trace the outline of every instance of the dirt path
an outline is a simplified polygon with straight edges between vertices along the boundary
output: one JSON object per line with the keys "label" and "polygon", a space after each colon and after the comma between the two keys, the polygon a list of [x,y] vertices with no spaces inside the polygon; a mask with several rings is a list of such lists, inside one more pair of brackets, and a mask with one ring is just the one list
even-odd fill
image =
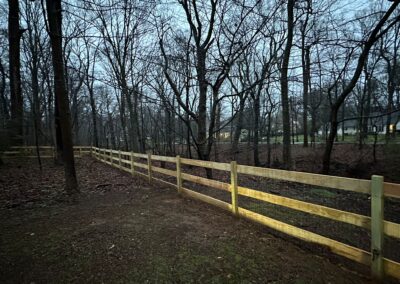
{"label": "dirt path", "polygon": [[356,273],[343,268],[342,260],[325,253],[313,254],[314,248],[304,243],[281,237],[268,229],[233,217],[228,213],[197,201],[179,197],[175,190],[158,185],[149,185],[145,180],[133,177],[88,158],[78,161],[79,177],[83,194],[79,201],[72,204],[57,201],[62,187],[62,170],[49,162],[45,164],[44,172],[40,175],[33,163],[9,163],[0,168],[0,246],[0,283],[58,283],[65,282],[144,283],[185,283],[189,282],[234,283],[368,283],[367,270],[347,261],[345,267],[360,272]]}

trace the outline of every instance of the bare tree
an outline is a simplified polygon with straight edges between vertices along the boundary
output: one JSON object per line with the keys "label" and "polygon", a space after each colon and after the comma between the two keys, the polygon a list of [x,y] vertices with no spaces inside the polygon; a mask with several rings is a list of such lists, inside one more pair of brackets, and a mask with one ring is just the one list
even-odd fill
{"label": "bare tree", "polygon": [[23,99],[21,87],[20,62],[20,40],[24,30],[20,29],[19,20],[19,0],[8,0],[9,8],[8,26],[9,46],[9,58],[10,80],[11,113],[11,119],[9,127],[9,130],[12,137],[12,143],[15,145],[21,145],[23,142]]}
{"label": "bare tree", "polygon": [[400,2],[399,0],[393,2],[390,7],[375,26],[362,45],[362,50],[358,58],[356,68],[349,83],[343,88],[343,90],[331,107],[330,122],[329,136],[327,140],[323,158],[323,168],[322,172],[326,174],[329,173],[331,156],[333,145],[337,134],[338,122],[337,118],[339,109],[344,101],[354,88],[362,72],[364,64],[368,56],[371,47],[399,21],[400,21],[400,16],[398,16],[387,24],[390,17],[396,9]]}
{"label": "bare tree", "polygon": [[57,103],[56,109],[57,107],[60,117],[59,118],[63,150],[62,155],[64,164],[65,184],[65,189],[68,194],[74,194],[79,192],[75,168],[74,153],[72,139],[71,119],[69,105],[69,100],[66,88],[65,71],[64,66],[62,46],[62,17],[61,0],[47,0],[46,3],[49,32],[52,51],[52,55],[54,74],[54,87],[55,99]]}
{"label": "bare tree", "polygon": [[281,68],[281,98],[282,110],[283,132],[283,150],[282,155],[283,163],[286,169],[290,169],[292,161],[291,160],[290,129],[290,112],[289,108],[288,87],[288,71],[290,55],[291,50],[292,46],[294,25],[294,0],[288,0],[287,7],[287,35],[286,44],[283,57]]}

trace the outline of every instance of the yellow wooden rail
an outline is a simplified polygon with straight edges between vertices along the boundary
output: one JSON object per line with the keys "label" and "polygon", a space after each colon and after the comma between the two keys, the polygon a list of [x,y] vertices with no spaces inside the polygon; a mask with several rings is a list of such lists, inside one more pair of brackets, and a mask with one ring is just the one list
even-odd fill
{"label": "yellow wooden rail", "polygon": [[[10,158],[18,158],[22,157],[27,158],[37,158],[36,146],[12,146],[9,151],[0,152],[0,156],[7,159]],[[40,158],[55,158],[55,150],[54,146],[39,146]],[[74,146],[74,153],[75,157],[82,157],[83,154],[87,154],[91,153],[92,147],[90,146]]]}
{"label": "yellow wooden rail", "polygon": [[[381,177],[374,177],[370,180],[364,180],[297,172],[238,165],[234,161],[230,164],[188,159],[178,157],[166,157],[157,155],[120,152],[127,156],[130,160],[121,159],[123,164],[130,164],[129,169],[121,165],[115,165],[128,172],[145,176],[151,180],[156,180],[177,188],[179,193],[189,196],[230,211],[234,214],[262,224],[279,231],[300,239],[326,246],[334,253],[370,266],[373,278],[381,279],[384,273],[400,279],[400,263],[382,257],[383,234],[396,238],[400,238],[400,224],[383,220],[383,204],[381,196],[400,198],[400,184],[385,183]],[[366,194],[371,194],[372,217],[344,211],[252,189],[238,186],[238,173],[312,185],[356,192]],[[240,207],[238,203],[238,195],[244,196],[330,219],[369,229],[372,233],[372,247],[370,252],[359,249],[271,218]],[[231,172],[231,180],[230,184],[193,175],[182,172],[182,165],[201,167]],[[215,198],[182,187],[183,180],[189,181],[217,189],[230,192],[232,203],[230,204]],[[176,165],[176,171],[165,169],[152,165],[152,160],[172,163]],[[152,171],[176,178],[176,184],[152,177]],[[92,153],[99,159],[109,164],[101,155],[103,149],[93,148]],[[133,157],[147,160],[146,162],[140,163],[133,161]],[[147,170],[147,174],[135,171],[135,167]],[[115,158],[113,154],[119,152],[112,151],[111,157]]]}
{"label": "yellow wooden rail", "polygon": [[[93,147],[91,153],[99,160],[133,174],[145,175],[150,181],[155,180],[177,188],[179,193],[195,198],[231,212],[235,215],[257,222],[294,237],[328,247],[332,252],[363,264],[371,266],[372,277],[379,280],[386,274],[400,279],[400,263],[382,257],[383,235],[400,239],[400,224],[383,220],[383,197],[400,198],[400,184],[388,183],[383,182],[383,177],[373,176],[371,180],[365,180],[298,172],[239,165],[232,161],[231,164],[188,159],[179,157],[166,157],[157,155],[112,151]],[[328,207],[238,186],[238,173],[268,178],[351,191],[371,195],[371,217],[344,211]],[[238,203],[238,195],[244,196],[326,218],[350,224],[371,230],[371,253],[363,250],[271,218],[241,207]],[[230,172],[231,176],[230,184],[193,175],[182,172],[182,165],[188,165],[213,169]],[[231,204],[182,187],[183,180],[189,181],[231,193]],[[173,163],[176,165],[176,171],[153,166],[151,160]],[[159,173],[176,178],[176,184],[152,176],[153,171]],[[141,168],[147,171],[146,173],[136,171],[135,167]],[[108,161],[102,153],[111,153]],[[111,164],[109,160],[118,160],[120,164]],[[139,164],[137,158],[145,159],[147,161]],[[120,159],[121,153],[131,160]]]}
{"label": "yellow wooden rail", "polygon": [[[384,258],[382,254],[384,235],[400,239],[400,224],[395,223],[384,220],[383,215],[384,197],[395,198],[400,198],[400,184],[388,183],[383,181],[383,177],[374,176],[369,180],[356,179],[307,173],[255,167],[242,165],[215,162],[188,159],[179,157],[168,157],[156,155],[129,152],[91,147],[79,147],[75,147],[75,152],[84,153],[90,153],[99,160],[109,165],[116,167],[133,175],[137,174],[148,178],[150,182],[155,180],[177,188],[179,193],[208,203],[223,209],[231,211],[234,215],[246,218],[297,238],[325,246],[335,253],[360,263],[371,266],[372,276],[378,280],[383,278],[385,274],[400,279],[400,263]],[[371,195],[371,217],[344,211],[252,189],[238,186],[238,174],[243,174],[325,187]],[[371,230],[371,253],[285,223],[240,207],[238,200],[238,195],[244,196],[326,218],[350,224]],[[231,178],[230,183],[213,180],[182,172],[182,165],[201,167],[230,172]],[[231,196],[231,204],[188,189],[182,186],[185,180],[228,192]],[[166,162],[175,164],[176,170],[167,169],[154,166],[152,161]],[[176,184],[153,176],[153,172],[176,178]],[[19,153],[32,151],[33,147],[15,147],[11,150]],[[43,150],[51,150],[51,147],[42,147]],[[145,172],[138,171],[134,168],[142,168]]]}

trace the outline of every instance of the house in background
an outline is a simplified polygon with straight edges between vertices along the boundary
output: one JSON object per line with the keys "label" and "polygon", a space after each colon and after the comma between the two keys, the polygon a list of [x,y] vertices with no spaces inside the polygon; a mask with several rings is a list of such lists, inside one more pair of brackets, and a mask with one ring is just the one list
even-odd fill
{"label": "house in background", "polygon": [[[368,123],[367,128],[368,133],[372,134],[376,132],[383,135],[386,134],[387,115],[384,115],[380,112],[373,112],[368,119]],[[339,123],[338,128],[338,132],[337,130],[338,135],[342,135],[343,132],[345,136],[346,135],[356,135],[359,131],[359,119],[355,118],[354,119],[350,119],[343,122]],[[398,112],[391,113],[390,120],[390,124],[389,129],[390,133],[400,133],[400,111],[396,111]],[[329,128],[326,124],[318,131],[318,135],[324,135],[329,133]]]}
{"label": "house in background", "polygon": [[[373,128],[376,127],[376,131],[380,134],[386,134],[387,126],[386,128],[388,116],[387,115],[381,116],[379,116],[379,113],[374,113],[368,121],[368,132],[370,133],[374,133],[375,129]],[[390,117],[389,132],[391,133],[395,133],[400,132],[400,111],[396,111],[398,112],[391,113]]]}

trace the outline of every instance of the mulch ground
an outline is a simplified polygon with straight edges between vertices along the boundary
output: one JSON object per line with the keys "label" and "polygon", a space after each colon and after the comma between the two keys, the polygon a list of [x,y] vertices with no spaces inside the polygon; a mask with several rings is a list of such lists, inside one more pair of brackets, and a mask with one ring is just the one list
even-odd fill
{"label": "mulch ground", "polygon": [[195,200],[179,197],[175,190],[159,184],[149,184],[144,178],[134,177],[88,157],[77,160],[77,171],[82,194],[74,202],[66,202],[62,193],[63,183],[62,168],[47,160],[41,173],[34,161],[8,161],[0,169],[0,283],[79,283],[83,282],[124,283],[188,283],[192,282],[231,283],[369,283],[368,269],[300,241],[285,237],[264,227],[234,217],[226,212]]}

